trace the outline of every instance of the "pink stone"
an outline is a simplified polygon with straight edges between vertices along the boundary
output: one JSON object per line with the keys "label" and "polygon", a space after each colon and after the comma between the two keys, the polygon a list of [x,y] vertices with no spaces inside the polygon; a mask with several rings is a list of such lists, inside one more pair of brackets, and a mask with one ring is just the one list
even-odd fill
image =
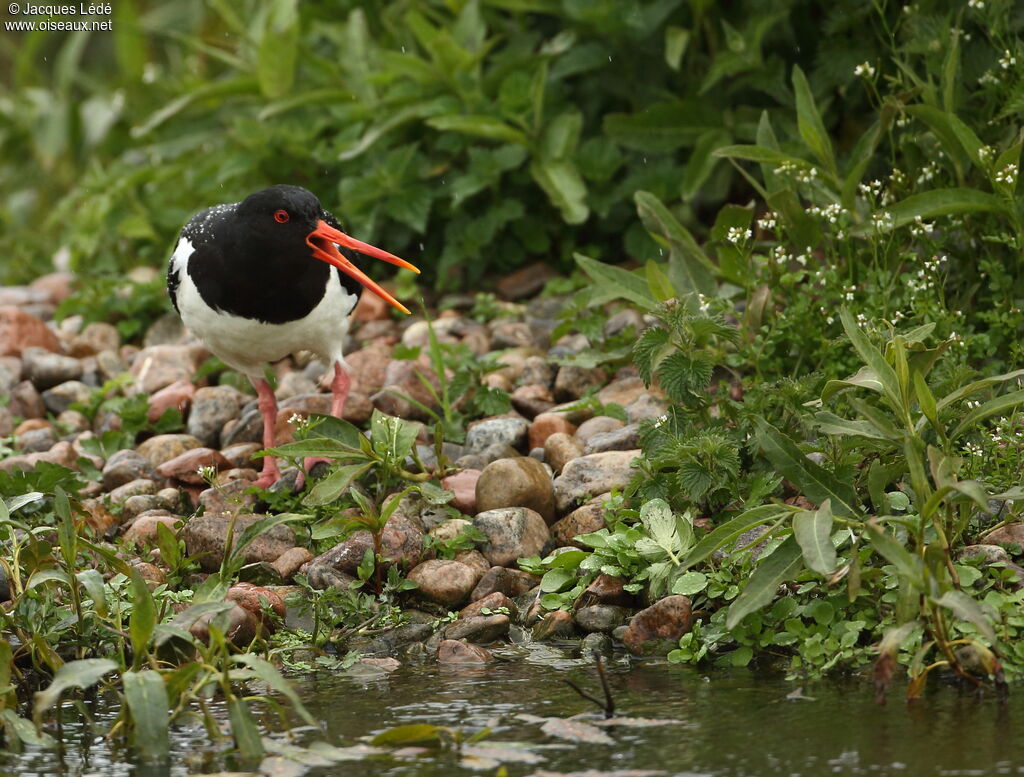
{"label": "pink stone", "polygon": [[461,512],[467,515],[474,515],[476,511],[476,485],[482,470],[472,469],[466,469],[446,477],[441,480],[442,487],[455,493],[455,497],[450,504]]}

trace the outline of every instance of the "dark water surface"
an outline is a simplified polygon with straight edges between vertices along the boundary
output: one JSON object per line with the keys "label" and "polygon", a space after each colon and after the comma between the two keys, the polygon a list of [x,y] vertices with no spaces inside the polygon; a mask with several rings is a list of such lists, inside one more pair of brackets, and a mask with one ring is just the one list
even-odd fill
{"label": "dark water surface", "polygon": [[[796,684],[744,670],[706,672],[656,661],[640,662],[620,657],[608,666],[618,716],[671,719],[671,725],[604,728],[614,744],[589,744],[548,737],[534,717],[566,717],[596,709],[563,683],[569,678],[600,696],[593,665],[546,646],[529,649],[498,651],[499,661],[486,667],[407,665],[388,675],[371,671],[296,679],[304,703],[324,726],[323,732],[305,732],[297,740],[304,745],[318,739],[344,748],[392,726],[426,722],[461,729],[469,735],[489,726],[484,745],[511,743],[535,763],[505,762],[510,777],[541,773],[642,769],[669,775],[719,775],[730,777],[845,775],[978,775],[1024,774],[1024,694],[1018,689],[1005,703],[935,683],[926,698],[909,706],[895,687],[886,706],[877,706],[867,682],[815,683],[805,687],[806,698],[788,698]],[[113,749],[97,735],[115,711],[96,711],[98,730],[91,733],[80,723],[64,725],[64,754],[35,750],[19,755],[0,754],[0,775],[138,775],[183,775],[248,769],[218,754],[200,727],[175,731],[171,767],[136,767],[127,751]],[[473,770],[448,751],[430,751],[409,757],[349,761],[306,771],[309,777],[329,775],[402,777],[444,775],[496,774],[494,764]]]}

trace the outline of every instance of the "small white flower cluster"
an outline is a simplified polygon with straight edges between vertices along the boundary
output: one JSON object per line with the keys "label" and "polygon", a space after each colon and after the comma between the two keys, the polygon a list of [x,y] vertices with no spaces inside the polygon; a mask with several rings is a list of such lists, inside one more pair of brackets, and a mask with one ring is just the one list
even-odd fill
{"label": "small white flower cluster", "polygon": [[923,166],[916,180],[916,184],[919,185],[929,182],[933,179],[938,171],[938,166],[936,162],[932,161]]}
{"label": "small white flower cluster", "polygon": [[875,179],[869,182],[859,184],[858,189],[861,194],[866,197],[878,196],[882,192],[884,184],[879,179]]}
{"label": "small white flower cluster", "polygon": [[968,442],[963,445],[963,451],[968,454],[975,457],[981,457],[984,453],[983,449],[979,444]]}
{"label": "small white flower cluster", "polygon": [[809,184],[816,180],[818,175],[818,171],[817,168],[812,166],[804,170],[799,171],[796,176],[797,181],[805,184]]}
{"label": "small white flower cluster", "polygon": [[868,62],[866,61],[854,67],[854,75],[860,77],[873,78],[877,70]]}
{"label": "small white flower cluster", "polygon": [[994,157],[996,150],[995,148],[989,145],[983,145],[978,148],[978,157],[983,162],[987,162]]}
{"label": "small white flower cluster", "polygon": [[866,314],[862,313],[857,313],[856,317],[858,324],[862,325],[866,325],[868,321]]}
{"label": "small white flower cluster", "polygon": [[812,248],[808,246],[805,250],[805,252],[798,255],[793,258],[801,267],[806,267],[808,259],[812,254]]}
{"label": "small white flower cluster", "polygon": [[967,7],[974,9],[979,10],[983,9],[985,4],[984,0],[968,0]]}
{"label": "small white flower cluster", "polygon": [[833,203],[823,207],[813,206],[807,208],[806,212],[811,215],[819,216],[824,220],[831,224],[837,224],[840,217],[849,213],[839,203]]}
{"label": "small white flower cluster", "polygon": [[1007,49],[999,60],[1000,67],[1004,70],[1008,70],[1015,66],[1017,62],[1015,55],[1008,49]]}
{"label": "small white flower cluster", "polygon": [[902,311],[898,310],[893,314],[893,321],[894,323],[898,322],[904,318],[905,318],[905,314]]}
{"label": "small white flower cluster", "polygon": [[702,293],[698,293],[697,295],[699,306],[699,311],[703,314],[708,313],[710,306],[710,299]]}
{"label": "small white flower cluster", "polygon": [[965,404],[968,409],[973,409],[981,406],[980,400],[967,400]]}
{"label": "small white flower cluster", "polygon": [[927,235],[934,230],[934,224],[932,223],[923,221],[922,216],[917,216],[910,228],[911,235],[917,237],[922,237]]}
{"label": "small white flower cluster", "polygon": [[795,172],[800,168],[794,163],[788,160],[780,163],[779,166],[775,168],[773,172],[778,175],[788,175]]}
{"label": "small white flower cluster", "polygon": [[830,325],[833,324],[835,319],[833,315],[828,314],[828,310],[824,307],[819,307],[819,311],[821,315],[825,316],[826,324]]}
{"label": "small white flower cluster", "polygon": [[217,468],[211,465],[207,465],[205,466],[199,466],[196,471],[197,475],[204,481],[208,483],[212,482],[216,478],[217,472]]}
{"label": "small white flower cluster", "polygon": [[668,414],[663,414],[656,420],[654,424],[654,428],[660,428],[668,419]]}
{"label": "small white flower cluster", "polygon": [[777,263],[781,265],[787,264],[792,258],[784,246],[779,245],[771,250],[771,258]]}
{"label": "small white flower cluster", "polygon": [[761,218],[757,220],[757,224],[760,229],[767,231],[774,230],[777,224],[777,214],[773,212],[766,212]]}
{"label": "small white flower cluster", "polygon": [[907,180],[906,174],[902,171],[898,169],[893,169],[889,176],[890,183],[894,186],[901,186],[905,184]]}
{"label": "small white flower cluster", "polygon": [[991,85],[996,85],[1001,81],[993,71],[989,70],[979,77],[978,84],[982,86]]}
{"label": "small white flower cluster", "polygon": [[727,232],[726,239],[733,244],[738,246],[744,243],[752,237],[752,231],[749,229],[744,230],[743,228],[737,227],[730,227]]}
{"label": "small white flower cluster", "polygon": [[951,342],[965,348],[967,347],[967,344],[963,337],[956,332],[952,330],[948,338]]}
{"label": "small white flower cluster", "polygon": [[852,301],[855,299],[856,285],[852,284],[849,286],[843,286],[844,298],[847,301]]}
{"label": "small white flower cluster", "polygon": [[891,230],[894,226],[894,219],[891,213],[887,211],[881,211],[874,213],[871,217],[872,225],[879,231],[886,231]]}
{"label": "small white flower cluster", "polygon": [[995,181],[1008,186],[1012,186],[1016,184],[1018,172],[1017,166],[1012,164],[996,172],[995,177]]}

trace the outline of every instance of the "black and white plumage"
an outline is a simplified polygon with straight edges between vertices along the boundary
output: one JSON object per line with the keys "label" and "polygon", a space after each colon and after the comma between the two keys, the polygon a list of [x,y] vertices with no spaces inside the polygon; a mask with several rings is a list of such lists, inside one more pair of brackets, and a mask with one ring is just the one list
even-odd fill
{"label": "black and white plumage", "polygon": [[[248,376],[257,389],[264,422],[264,446],[272,447],[277,405],[263,375],[264,365],[300,350],[310,350],[335,366],[332,413],[341,416],[349,381],[342,350],[351,314],[364,287],[379,295],[404,312],[409,312],[361,270],[359,252],[419,272],[414,266],[386,252],[345,235],[336,220],[310,191],[296,186],[277,185],[253,194],[241,202],[214,206],[195,215],[183,229],[168,266],[167,285],[171,300],[186,326],[227,364]],[[280,476],[275,461],[267,456],[258,484],[266,487]]]}

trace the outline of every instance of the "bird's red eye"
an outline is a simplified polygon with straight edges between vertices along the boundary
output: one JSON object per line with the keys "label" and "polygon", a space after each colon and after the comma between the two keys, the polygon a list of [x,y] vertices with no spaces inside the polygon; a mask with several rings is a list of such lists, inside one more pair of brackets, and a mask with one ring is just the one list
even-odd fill
{"label": "bird's red eye", "polygon": [[286,210],[280,209],[274,212],[274,219],[279,223],[284,223],[289,221],[290,215]]}

